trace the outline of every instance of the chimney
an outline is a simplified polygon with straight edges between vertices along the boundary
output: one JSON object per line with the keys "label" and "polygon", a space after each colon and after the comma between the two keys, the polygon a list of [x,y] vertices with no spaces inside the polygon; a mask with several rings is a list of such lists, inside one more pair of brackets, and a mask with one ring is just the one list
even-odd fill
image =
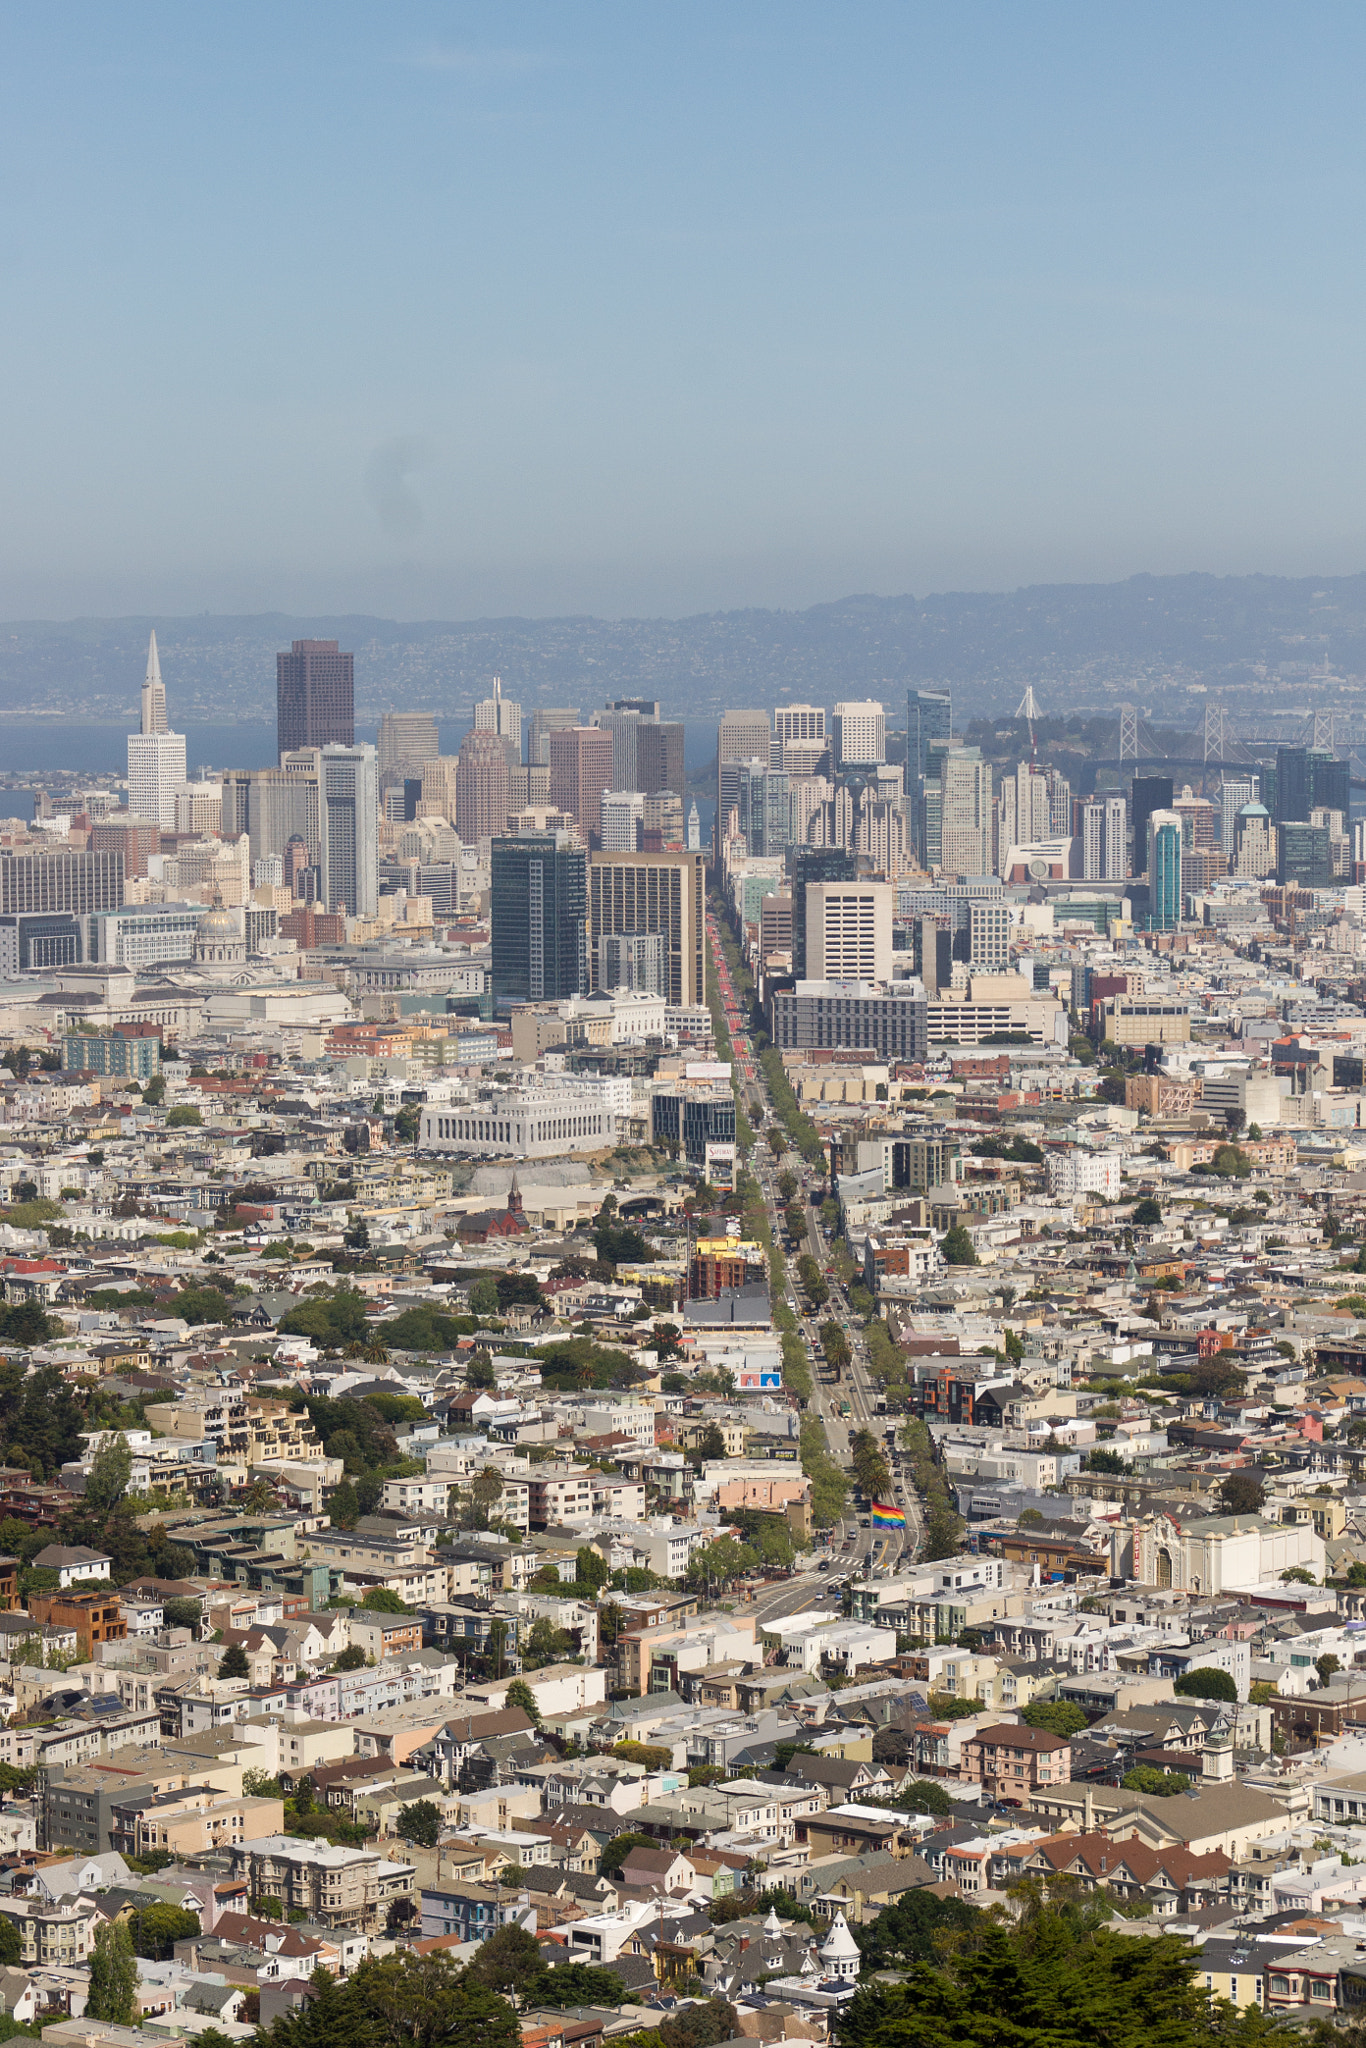
{"label": "chimney", "polygon": [[1088,1784],[1084,1794],[1083,1821],[1083,1831],[1089,1833],[1093,1831],[1095,1819],[1094,1812],[1094,1791]]}

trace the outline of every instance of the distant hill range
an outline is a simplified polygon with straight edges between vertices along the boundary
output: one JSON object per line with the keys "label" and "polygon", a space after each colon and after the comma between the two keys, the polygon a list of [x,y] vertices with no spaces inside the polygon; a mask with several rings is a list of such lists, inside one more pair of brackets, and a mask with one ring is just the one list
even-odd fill
{"label": "distant hill range", "polygon": [[0,627],[0,711],[121,720],[136,706],[148,631],[156,626],[172,715],[183,721],[272,716],[275,652],[297,637],[335,638],[356,654],[358,715],[370,721],[386,709],[423,707],[458,717],[498,672],[523,705],[566,703],[588,710],[617,694],[658,697],[669,713],[701,721],[730,706],[880,695],[900,725],[907,686],[950,687],[959,719],[1012,713],[1023,686],[1032,682],[1046,711],[1112,707],[1126,695],[1185,726],[1198,722],[1200,689],[1225,693],[1231,711],[1262,724],[1328,692],[1349,705],[1351,680],[1366,675],[1366,575],[1332,578],[1191,576],[1138,576],[1116,584],[1040,586],[1003,594],[952,593],[922,598],[855,596],[801,611],[744,610],[674,620],[573,618],[398,622],[367,617],[213,616],[11,623]]}

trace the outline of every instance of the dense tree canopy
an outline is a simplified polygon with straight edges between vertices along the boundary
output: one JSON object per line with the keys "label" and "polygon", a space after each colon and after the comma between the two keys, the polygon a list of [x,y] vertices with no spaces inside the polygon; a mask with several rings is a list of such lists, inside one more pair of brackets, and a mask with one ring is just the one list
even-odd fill
{"label": "dense tree canopy", "polygon": [[403,1952],[379,1959],[367,1959],[345,1984],[339,1984],[325,1971],[316,1971],[310,1982],[315,1996],[295,2011],[283,2015],[257,2035],[264,2048],[520,2048],[520,2032],[514,2010],[508,2002],[441,1952],[422,1957]]}
{"label": "dense tree canopy", "polygon": [[[835,2023],[839,2048],[1099,2048],[1207,2048],[1216,2041],[1252,2044],[1272,2032],[1272,2023],[1255,2007],[1236,2013],[1195,1983],[1199,1952],[1174,1936],[1136,1938],[1115,1933],[1103,1924],[1115,1910],[1111,1899],[1046,1898],[1036,1887],[1021,1887],[1023,1914],[1018,1926],[1005,1927],[960,1901],[935,1902],[924,1892],[905,1895],[908,1901],[922,1901],[904,1953],[919,1945],[904,1983],[865,1980]],[[859,1933],[866,1958],[875,1951],[879,1930],[904,1901]],[[955,1906],[963,1917],[956,1925],[931,1925],[934,1907]]]}
{"label": "dense tree canopy", "polygon": [[1236,1702],[1238,1697],[1237,1685],[1231,1673],[1215,1667],[1200,1666],[1173,1680],[1173,1692],[1187,1697],[1225,1702]]}

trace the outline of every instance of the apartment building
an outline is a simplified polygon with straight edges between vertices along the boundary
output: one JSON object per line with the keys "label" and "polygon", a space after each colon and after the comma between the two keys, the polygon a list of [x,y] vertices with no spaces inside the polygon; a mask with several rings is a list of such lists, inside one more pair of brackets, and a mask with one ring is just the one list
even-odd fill
{"label": "apartment building", "polygon": [[113,1803],[110,1836],[110,1849],[141,1858],[162,1850],[175,1857],[222,1851],[256,1836],[257,1830],[278,1831],[283,1827],[283,1801],[279,1798],[224,1794],[209,1786],[197,1785],[138,1793]]}
{"label": "apartment building", "polygon": [[374,1851],[332,1846],[328,1843],[278,1834],[232,1846],[233,1875],[248,1880],[253,1896],[278,1900],[286,1915],[297,1913],[329,1929],[350,1928],[369,1933],[383,1933],[392,1907],[402,1901],[414,1903],[415,1869],[409,1864],[387,1860]]}
{"label": "apartment building", "polygon": [[587,1468],[547,1464],[542,1464],[531,1469],[528,1481],[528,1510],[530,1527],[541,1529],[554,1525],[582,1526],[593,1518],[593,1476]]}
{"label": "apartment building", "polygon": [[93,1902],[47,1904],[36,1898],[4,1896],[0,1896],[0,1914],[17,1932],[20,1945],[19,1968],[28,1969],[39,1967],[81,1968],[94,1946],[94,1932],[104,1918]]}
{"label": "apartment building", "polygon": [[984,1795],[996,1799],[1010,1798],[1027,1805],[1034,1789],[1071,1781],[1071,1755],[1069,1739],[1021,1724],[995,1724],[979,1730],[963,1742],[961,1769],[964,1778],[981,1784]]}

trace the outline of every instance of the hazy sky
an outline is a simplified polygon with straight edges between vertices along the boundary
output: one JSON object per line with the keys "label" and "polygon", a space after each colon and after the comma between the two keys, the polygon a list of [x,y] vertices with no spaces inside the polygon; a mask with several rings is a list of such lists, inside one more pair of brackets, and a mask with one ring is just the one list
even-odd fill
{"label": "hazy sky", "polygon": [[340,608],[430,617],[509,612],[660,612],[1187,569],[1300,573],[1366,568],[1365,13],[1360,5],[1200,4],[798,4],[304,4],[0,3],[0,614]]}

